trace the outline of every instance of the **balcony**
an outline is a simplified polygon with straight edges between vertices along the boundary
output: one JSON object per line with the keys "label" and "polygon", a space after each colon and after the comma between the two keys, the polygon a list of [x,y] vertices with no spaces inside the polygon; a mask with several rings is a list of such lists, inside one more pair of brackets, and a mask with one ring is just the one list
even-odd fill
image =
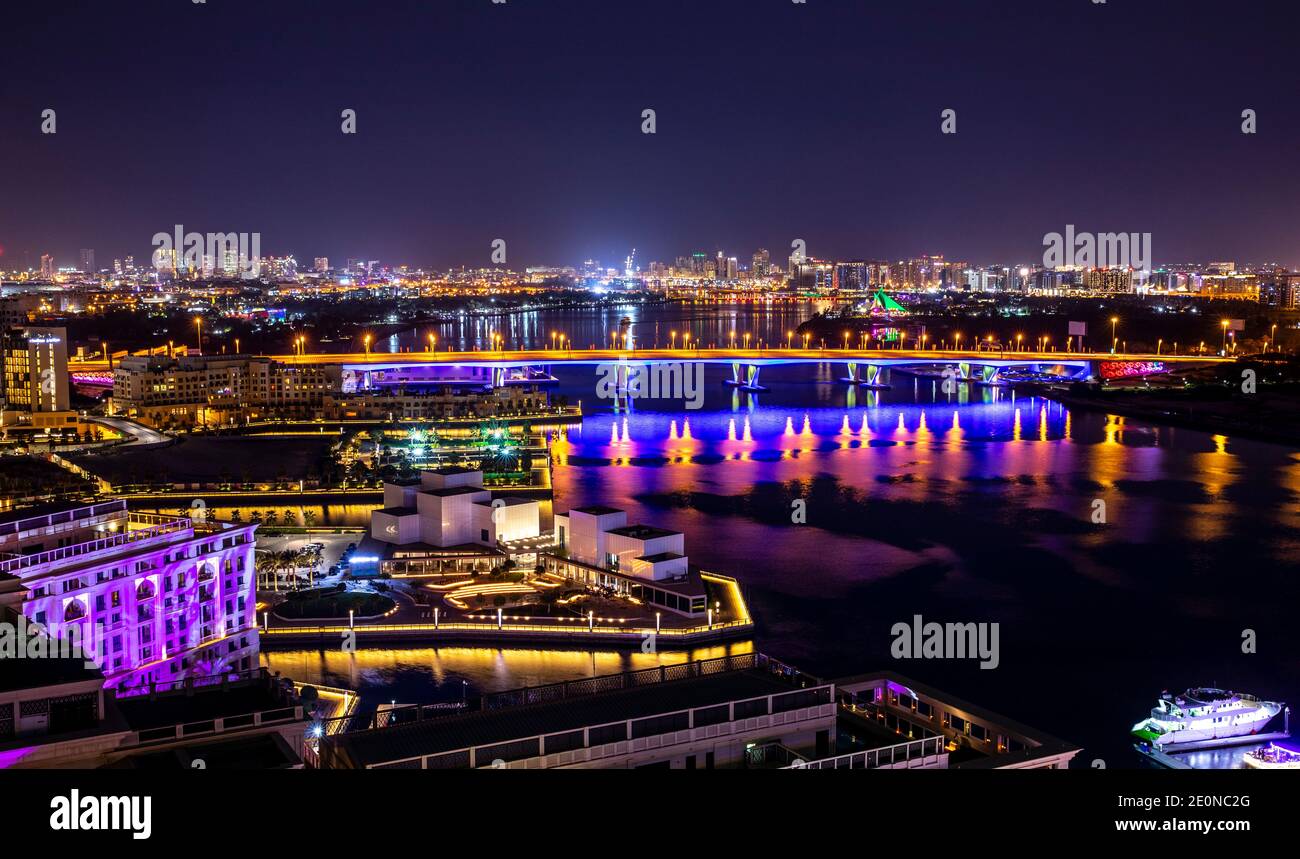
{"label": "balcony", "polygon": [[[172,535],[192,530],[192,521],[186,517],[169,517],[150,514],[132,513],[128,517],[128,530],[102,538],[30,555],[12,556],[0,561],[0,573],[20,575],[25,571],[48,565],[65,564],[76,561],[89,561],[118,552],[125,547],[142,548],[154,543],[163,544],[170,541]],[[131,528],[132,524],[144,527]]]}

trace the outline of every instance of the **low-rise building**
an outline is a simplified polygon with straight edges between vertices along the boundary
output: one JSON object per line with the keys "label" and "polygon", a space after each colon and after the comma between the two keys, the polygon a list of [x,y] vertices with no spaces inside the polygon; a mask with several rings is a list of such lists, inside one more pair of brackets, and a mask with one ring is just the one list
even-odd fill
{"label": "low-rise building", "polygon": [[556,577],[625,595],[673,612],[692,617],[705,617],[711,614],[706,584],[699,569],[691,567],[686,557],[683,533],[644,525],[628,525],[626,511],[601,504],[572,509],[554,517],[554,550],[540,557],[546,572]]}
{"label": "low-rise building", "polygon": [[505,559],[512,543],[536,539],[540,534],[540,502],[514,496],[497,496],[483,487],[483,471],[457,466],[422,471],[418,477],[384,484],[384,507],[371,513],[370,537],[360,546],[352,564],[363,572],[368,562],[381,573],[402,576],[434,575]]}

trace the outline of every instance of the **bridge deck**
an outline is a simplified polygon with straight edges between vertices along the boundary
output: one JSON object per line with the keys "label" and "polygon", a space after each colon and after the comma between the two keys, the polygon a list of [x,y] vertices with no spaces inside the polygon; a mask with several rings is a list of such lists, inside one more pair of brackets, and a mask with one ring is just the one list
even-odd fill
{"label": "bridge deck", "polygon": [[[336,353],[318,353],[263,356],[285,364],[310,365],[347,365],[384,367],[398,365],[437,365],[510,367],[568,364],[599,364],[620,362],[673,362],[736,363],[762,365],[834,362],[849,362],[887,365],[943,363],[967,363],[1003,366],[1033,364],[1080,364],[1104,361],[1138,362],[1157,361],[1167,364],[1191,365],[1230,362],[1236,359],[1213,356],[1199,356],[1050,351],[1046,352],[969,350],[861,349],[812,348],[718,349],[679,348],[675,349],[553,349],[498,351],[472,351]],[[70,369],[77,372],[108,368],[104,361],[69,362]]]}

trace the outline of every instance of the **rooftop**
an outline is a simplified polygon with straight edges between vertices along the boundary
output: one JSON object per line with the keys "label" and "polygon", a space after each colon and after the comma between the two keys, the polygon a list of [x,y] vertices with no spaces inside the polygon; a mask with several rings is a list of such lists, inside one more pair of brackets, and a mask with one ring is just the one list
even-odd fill
{"label": "rooftop", "polygon": [[640,540],[647,540],[664,537],[681,535],[681,532],[662,529],[654,526],[640,525],[630,525],[609,530],[605,533],[618,535]]}
{"label": "rooftop", "polygon": [[489,507],[512,507],[539,503],[536,499],[513,497],[500,497],[492,500],[487,500],[475,502],[475,505]]}
{"label": "rooftop", "polygon": [[412,507],[392,507],[388,508],[383,508],[375,512],[392,516],[401,516],[416,515],[418,511]]}
{"label": "rooftop", "polygon": [[420,494],[437,497],[452,497],[462,495],[478,493],[486,493],[489,491],[481,486],[460,486],[438,489],[423,490]]}
{"label": "rooftop", "polygon": [[[533,691],[562,695],[557,700],[463,713],[385,728],[339,735],[326,741],[357,767],[506,742],[725,703],[796,691],[802,687],[760,665],[758,654],[749,654],[738,663],[750,666],[713,673],[695,673],[687,666],[702,666],[709,663],[692,663],[667,669],[687,669],[681,678],[584,695],[567,693],[568,687],[588,683],[562,684],[489,696],[486,706],[513,695],[525,698]],[[646,675],[647,671],[624,675],[609,675],[592,681],[603,682]],[[563,685],[565,693],[549,692]]]}
{"label": "rooftop", "polygon": [[687,556],[672,552],[662,552],[657,554],[639,557],[637,560],[643,561],[649,563],[658,563],[685,558]]}
{"label": "rooftop", "polygon": [[611,514],[625,512],[620,509],[604,505],[589,505],[581,507],[574,508],[570,511],[592,516],[602,516]]}
{"label": "rooftop", "polygon": [[145,693],[116,698],[114,703],[133,731],[140,731],[181,724],[240,716],[293,706],[293,702],[279,685],[277,679],[261,670],[241,679],[224,683],[216,682],[209,685],[185,685],[152,694]]}

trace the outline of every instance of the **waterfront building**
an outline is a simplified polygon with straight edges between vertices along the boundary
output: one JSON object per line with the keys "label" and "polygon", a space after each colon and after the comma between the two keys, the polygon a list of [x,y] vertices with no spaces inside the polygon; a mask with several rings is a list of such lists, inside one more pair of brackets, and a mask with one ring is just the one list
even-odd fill
{"label": "waterfront building", "polygon": [[475,711],[447,716],[413,706],[367,731],[329,731],[320,745],[318,764],[323,768],[424,769],[511,768],[831,769],[1066,768],[1079,748],[888,671],[835,681],[818,679],[761,654],[751,653],[485,695]]}
{"label": "waterfront building", "polygon": [[265,357],[181,356],[152,355],[124,357],[114,369],[111,411],[150,425],[217,426],[268,417],[316,417],[328,394],[341,391],[343,369],[337,366],[306,364],[282,364]]}
{"label": "waterfront building", "polygon": [[707,617],[711,611],[706,581],[700,570],[689,565],[682,533],[643,525],[628,525],[626,512],[617,508],[594,505],[574,509],[554,516],[554,550],[541,558],[546,572],[550,575],[596,588],[609,590],[688,617]]}
{"label": "waterfront building", "polygon": [[457,466],[422,471],[418,477],[384,483],[384,507],[372,512],[370,533],[353,558],[354,573],[361,575],[371,572],[406,577],[472,570],[483,571],[504,562],[511,554],[512,545],[534,541],[540,536],[540,503],[535,499],[496,495],[483,487],[483,471]]}
{"label": "waterfront building", "polygon": [[536,413],[548,407],[546,395],[535,387],[511,385],[485,391],[459,386],[448,385],[432,390],[407,390],[402,387],[370,393],[344,394],[326,393],[321,404],[320,416],[326,420],[439,420],[459,418],[483,418],[516,413]]}
{"label": "waterfront building", "polygon": [[128,512],[124,499],[91,505],[66,504],[0,513],[0,575],[16,578],[24,590],[21,612],[27,621],[49,630],[54,636],[78,641],[104,674],[108,688],[133,687],[188,678],[216,678],[257,667],[258,639],[255,609],[254,553],[256,525],[207,522],[197,518]]}

